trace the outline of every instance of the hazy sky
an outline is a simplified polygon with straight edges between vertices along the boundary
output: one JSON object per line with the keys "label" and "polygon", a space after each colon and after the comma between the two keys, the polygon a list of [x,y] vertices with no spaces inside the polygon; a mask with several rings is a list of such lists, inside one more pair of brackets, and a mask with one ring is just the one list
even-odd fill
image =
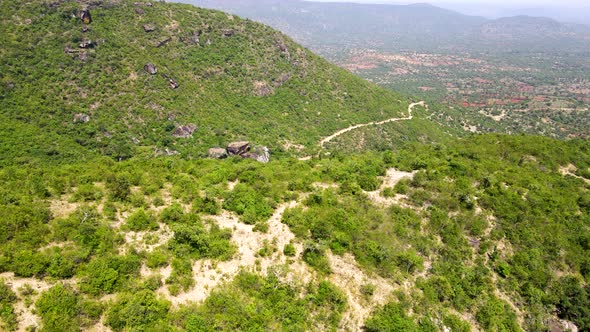
{"label": "hazy sky", "polygon": [[588,0],[563,0],[559,1],[551,0],[427,0],[405,1],[383,0],[314,0],[314,1],[337,2],[346,2],[369,3],[418,3],[423,2],[435,4],[440,3],[452,3],[470,5],[484,4],[487,5],[509,5],[513,7],[516,6],[538,6],[542,5],[557,6],[561,6],[565,7],[570,6],[577,6],[584,7],[588,5]]}

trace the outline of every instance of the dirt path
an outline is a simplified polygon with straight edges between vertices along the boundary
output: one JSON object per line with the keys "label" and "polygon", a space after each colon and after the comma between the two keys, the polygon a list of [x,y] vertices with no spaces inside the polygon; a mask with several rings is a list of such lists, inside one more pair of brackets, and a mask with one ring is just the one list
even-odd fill
{"label": "dirt path", "polygon": [[414,107],[419,105],[426,106],[424,101],[419,102],[413,103],[408,106],[408,111],[409,115],[407,117],[397,118],[392,118],[385,120],[377,122],[372,122],[363,124],[359,124],[348,127],[338,131],[331,135],[322,139],[319,144],[323,149],[325,143],[329,142],[335,138],[347,132],[363,127],[374,125],[380,125],[392,122],[411,120],[413,117],[412,112]]}

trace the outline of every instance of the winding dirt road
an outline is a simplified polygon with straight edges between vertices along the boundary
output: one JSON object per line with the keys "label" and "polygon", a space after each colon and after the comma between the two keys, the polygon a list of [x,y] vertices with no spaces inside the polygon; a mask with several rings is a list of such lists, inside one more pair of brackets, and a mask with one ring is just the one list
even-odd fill
{"label": "winding dirt road", "polygon": [[412,113],[414,107],[419,105],[422,106],[426,106],[424,101],[419,102],[413,103],[408,106],[408,113],[409,113],[408,117],[398,118],[392,118],[385,120],[377,122],[372,122],[363,124],[359,124],[348,127],[338,131],[331,135],[322,139],[319,143],[320,147],[324,148],[324,144],[329,142],[335,138],[347,132],[360,128],[373,125],[380,125],[392,122],[410,120],[413,118]]}

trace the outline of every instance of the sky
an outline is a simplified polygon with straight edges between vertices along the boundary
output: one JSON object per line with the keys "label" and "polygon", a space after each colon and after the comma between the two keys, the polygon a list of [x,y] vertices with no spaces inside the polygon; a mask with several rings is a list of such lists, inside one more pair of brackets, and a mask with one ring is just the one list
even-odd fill
{"label": "sky", "polygon": [[581,23],[590,25],[590,0],[412,0],[309,0],[312,1],[336,2],[377,3],[407,4],[412,3],[427,3],[460,12],[464,14],[481,16],[492,18],[521,15],[538,16],[550,17],[563,22]]}
{"label": "sky", "polygon": [[532,6],[571,6],[584,7],[588,4],[588,0],[563,0],[559,1],[551,0],[426,0],[406,1],[384,0],[315,0],[313,1],[336,2],[346,2],[369,3],[408,3],[425,2],[433,4],[442,3],[449,3],[471,5],[476,5],[481,4],[488,5]]}

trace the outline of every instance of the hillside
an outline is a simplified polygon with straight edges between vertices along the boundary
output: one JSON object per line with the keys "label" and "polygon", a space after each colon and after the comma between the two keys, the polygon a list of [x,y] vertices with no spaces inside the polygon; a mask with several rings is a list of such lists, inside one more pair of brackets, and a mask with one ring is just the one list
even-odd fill
{"label": "hillside", "polygon": [[[0,331],[93,332],[333,331],[408,332],[590,331],[590,139],[559,140],[537,136],[468,133],[472,114],[384,90],[328,63],[272,28],[222,12],[163,2],[36,0],[23,3],[0,1],[0,281]],[[264,162],[233,156],[224,159],[204,158],[211,146],[225,146],[236,139],[270,147],[272,157]],[[231,148],[241,152],[245,143],[236,142]]]}
{"label": "hillside", "polygon": [[187,161],[177,157],[115,162],[104,157],[97,162],[49,167],[8,167],[0,169],[0,240],[0,320],[4,331],[39,326],[41,331],[236,331],[289,330],[446,331],[565,331],[574,326],[585,332],[589,327],[590,290],[588,283],[590,276],[590,147],[587,141],[559,141],[539,137],[483,135],[440,145],[413,144],[397,152],[337,156],[307,161],[284,158],[264,164],[249,160],[209,160]]}
{"label": "hillside", "polygon": [[[227,145],[230,141],[245,140],[267,146],[275,153],[281,153],[286,145],[303,145],[307,151],[314,151],[320,138],[352,124],[380,120],[404,114],[409,103],[407,98],[374,86],[332,65],[300,46],[284,35],[261,24],[220,12],[196,8],[191,6],[158,2],[151,4],[122,1],[75,2],[65,1],[30,1],[26,3],[3,1],[0,5],[3,41],[0,47],[0,116],[7,127],[20,127],[29,132],[28,138],[8,135],[3,141],[1,155],[23,164],[40,160],[77,160],[99,154],[125,159],[135,155],[152,156],[156,154],[176,151],[186,158],[205,156],[208,148]],[[89,7],[92,22],[85,25],[79,17],[83,7]],[[39,152],[28,148],[32,140],[51,147]],[[0,164],[10,163],[5,157]]]}
{"label": "hillside", "polygon": [[[428,102],[431,107],[445,109],[436,121],[442,126],[475,132],[525,133],[565,139],[590,136],[589,115],[590,97],[590,56],[590,30],[588,26],[562,23],[545,17],[518,16],[490,19],[465,15],[426,4],[401,5],[360,4],[290,0],[285,1],[181,0],[209,7],[218,8],[266,23],[282,31],[329,60],[357,75],[383,87],[417,97]],[[434,119],[433,114],[428,114],[427,119]]]}

